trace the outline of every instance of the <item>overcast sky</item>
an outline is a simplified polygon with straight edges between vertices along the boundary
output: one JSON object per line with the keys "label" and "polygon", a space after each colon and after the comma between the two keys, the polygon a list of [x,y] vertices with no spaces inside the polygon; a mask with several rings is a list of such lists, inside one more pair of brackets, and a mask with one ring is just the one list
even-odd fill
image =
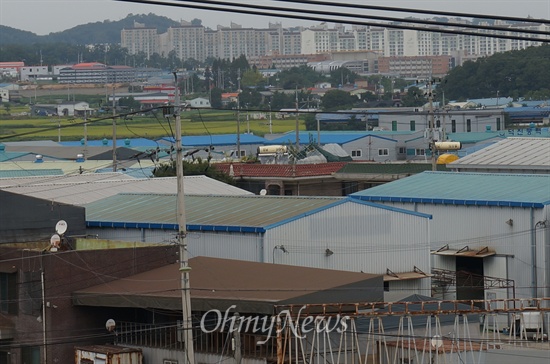
{"label": "overcast sky", "polygon": [[[115,21],[125,18],[129,13],[138,14],[154,13],[177,21],[198,18],[203,21],[203,25],[214,28],[218,25],[229,26],[231,21],[245,27],[265,28],[269,22],[281,22],[286,27],[297,25],[309,25],[319,22],[306,22],[293,19],[282,19],[271,16],[255,16],[221,12],[212,10],[198,10],[159,5],[141,5],[110,0],[0,0],[0,24],[22,30],[30,31],[39,35],[62,31],[81,24],[107,20]],[[498,16],[531,17],[542,19],[550,19],[550,0],[399,0],[372,1],[368,0],[355,0],[348,3],[440,11],[445,11],[468,14],[484,14],[489,18],[493,15]],[[265,4],[290,9],[299,7],[294,4],[264,0],[233,0],[232,3]],[[373,14],[401,18],[411,14],[389,12],[380,13],[369,12]],[[349,13],[358,13],[355,9],[332,9],[334,11]],[[415,17],[427,18],[429,15],[419,15]],[[325,11],[330,10],[324,6]]]}

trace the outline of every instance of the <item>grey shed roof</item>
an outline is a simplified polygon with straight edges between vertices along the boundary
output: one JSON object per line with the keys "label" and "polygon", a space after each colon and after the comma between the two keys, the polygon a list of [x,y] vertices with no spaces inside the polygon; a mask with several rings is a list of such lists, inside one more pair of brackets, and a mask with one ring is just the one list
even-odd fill
{"label": "grey shed roof", "polygon": [[[277,225],[289,220],[297,219],[334,204],[344,201],[343,197],[306,197],[274,196],[211,196],[185,195],[186,222],[188,230],[263,232],[272,226]],[[86,209],[86,219],[89,227],[120,227],[177,229],[176,211],[177,207],[176,194],[149,194],[120,194],[85,205]]]}
{"label": "grey shed roof", "polygon": [[449,168],[467,168],[472,169],[476,168],[515,169],[529,169],[546,170],[550,172],[550,138],[507,138],[453,162],[448,165]]}
{"label": "grey shed roof", "polygon": [[[122,173],[92,173],[89,174],[34,178],[22,178],[0,179],[0,188],[15,193],[76,205],[81,205],[103,199],[123,192],[134,193],[163,193],[172,194],[177,192],[177,177],[153,178],[145,178],[137,179]],[[184,189],[186,194],[211,195],[251,195],[251,192],[230,185],[205,176],[184,176]]]}

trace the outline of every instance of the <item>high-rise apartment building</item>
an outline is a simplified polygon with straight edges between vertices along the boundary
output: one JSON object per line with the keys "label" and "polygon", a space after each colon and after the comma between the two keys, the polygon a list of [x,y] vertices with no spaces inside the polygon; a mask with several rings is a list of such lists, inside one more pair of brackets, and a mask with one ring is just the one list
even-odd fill
{"label": "high-rise apartment building", "polygon": [[134,22],[134,27],[130,29],[123,29],[121,32],[121,47],[128,49],[128,53],[132,55],[142,52],[146,54],[148,57],[155,53],[159,52],[159,36],[156,28],[147,28],[142,24]]}
{"label": "high-rise apartment building", "polygon": [[[499,30],[490,30],[480,31],[481,36],[435,32],[437,26],[433,24],[429,32],[424,25],[414,29],[399,29],[380,26],[375,27],[355,26],[348,32],[342,24],[331,28],[325,23],[307,28],[283,28],[280,23],[270,23],[267,29],[244,28],[240,25],[233,23],[228,27],[219,26],[214,30],[182,21],[181,26],[169,28],[167,32],[159,35],[154,28],[145,28],[142,24],[136,23],[133,29],[124,29],[121,33],[121,45],[129,50],[131,55],[142,51],[149,56],[155,52],[165,56],[172,51],[176,52],[177,57],[184,60],[191,58],[201,61],[211,57],[232,60],[243,55],[248,59],[259,59],[264,56],[329,54],[336,52],[373,51],[384,57],[425,57],[461,54],[471,57],[488,56],[500,52],[523,49],[541,44],[533,40],[524,40],[504,39],[491,37],[490,33],[515,34],[514,29],[529,29],[550,32],[550,25],[546,24],[517,23],[513,24],[502,22],[494,23],[500,27],[509,28],[509,31]],[[446,29],[450,29],[455,24],[468,22],[462,19],[450,19]]]}

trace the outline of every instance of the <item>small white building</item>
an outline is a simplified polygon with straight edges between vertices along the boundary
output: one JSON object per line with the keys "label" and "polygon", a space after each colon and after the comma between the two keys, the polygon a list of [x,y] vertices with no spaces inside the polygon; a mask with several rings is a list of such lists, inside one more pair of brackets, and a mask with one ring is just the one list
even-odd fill
{"label": "small white building", "polygon": [[20,80],[23,81],[33,81],[41,78],[50,77],[48,69],[48,66],[26,66],[20,68]]}
{"label": "small white building", "polygon": [[194,98],[196,99],[188,100],[186,101],[187,105],[191,107],[192,108],[211,108],[211,105],[209,100],[205,98]]}

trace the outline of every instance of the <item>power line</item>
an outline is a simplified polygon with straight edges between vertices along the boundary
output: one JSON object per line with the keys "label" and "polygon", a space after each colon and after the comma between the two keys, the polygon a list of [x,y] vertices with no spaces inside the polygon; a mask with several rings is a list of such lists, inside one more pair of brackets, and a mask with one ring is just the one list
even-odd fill
{"label": "power line", "polygon": [[[284,18],[324,22],[328,21],[343,24],[383,27],[396,29],[423,30],[430,32],[476,36],[495,38],[521,40],[537,42],[550,43],[550,39],[538,38],[500,34],[480,33],[449,29],[447,28],[436,29],[432,28],[426,28],[396,24],[356,21],[345,19],[328,19],[325,17],[318,17],[303,15],[303,13],[314,13],[313,11],[305,10],[300,10],[302,15],[296,15],[285,13],[270,12],[251,10],[245,10],[247,8],[253,9],[259,7],[254,5],[245,5],[234,3],[224,3],[224,6],[244,7],[245,9],[237,9],[225,7],[194,5],[189,4],[183,0],[177,3],[160,1],[144,0],[116,0],[114,1],[124,2],[168,6],[197,9],[202,10],[213,10],[225,12],[243,14],[265,16],[276,16]],[[289,11],[298,12],[298,10],[283,9],[279,11]],[[266,9],[269,7],[261,7],[261,9]],[[206,3],[206,1],[200,1],[200,3]]]}
{"label": "power line", "polygon": [[[550,32],[527,29],[511,29],[507,27],[491,26],[482,26],[473,24],[451,23],[436,21],[418,19],[406,18],[405,19],[367,14],[343,13],[332,11],[321,11],[310,9],[304,11],[310,14],[329,16],[338,16],[365,19],[366,18],[375,20],[390,21],[395,21],[414,24],[435,25],[450,27],[469,28],[481,30],[492,30],[519,33],[550,35]],[[225,2],[213,0],[174,0],[180,3],[194,3],[241,7],[261,10],[278,11],[290,11],[294,12],[297,10],[271,6],[243,4],[229,2]],[[316,5],[323,4],[319,2],[301,2],[289,0],[274,0],[276,1],[287,2],[304,5],[306,3],[311,3]],[[344,4],[340,5],[332,5],[334,6],[362,8],[362,5]],[[299,10],[301,13],[305,10]],[[462,16],[466,16],[464,13]]]}
{"label": "power line", "polygon": [[503,16],[495,15],[494,14],[488,15],[472,13],[463,13],[432,10],[425,10],[408,8],[404,8],[380,6],[345,3],[338,3],[327,1],[323,1],[307,0],[303,1],[285,0],[273,0],[271,1],[304,4],[310,4],[328,6],[333,6],[350,8],[361,9],[376,10],[393,12],[427,14],[460,17],[464,17],[486,19],[491,19],[507,21],[543,23],[550,24],[549,19],[541,19]]}

